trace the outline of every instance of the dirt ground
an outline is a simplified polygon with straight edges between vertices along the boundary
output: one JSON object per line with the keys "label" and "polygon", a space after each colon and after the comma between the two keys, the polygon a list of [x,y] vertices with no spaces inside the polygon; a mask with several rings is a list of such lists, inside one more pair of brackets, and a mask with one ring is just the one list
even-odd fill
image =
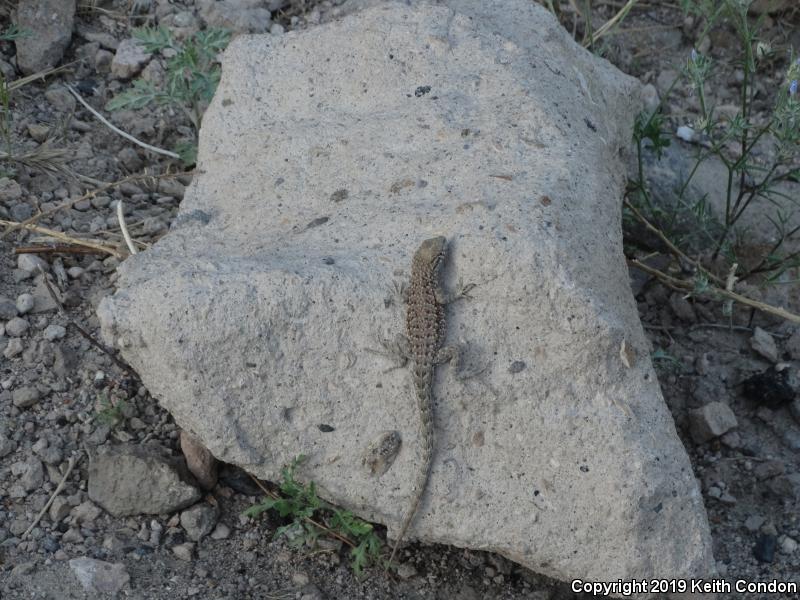
{"label": "dirt ground", "polygon": [[[223,475],[212,497],[219,510],[216,534],[197,543],[188,561],[172,550],[188,540],[174,515],[115,518],[101,511],[76,518],[74,510],[87,503],[88,460],[79,461],[62,491],[71,517],[54,523],[49,512],[22,538],[63,477],[69,456],[107,442],[157,440],[180,455],[177,427],[139,382],[81,335],[74,323],[98,338],[97,302],[113,290],[118,259],[105,253],[54,252],[34,255],[13,253],[42,241],[42,233],[14,233],[0,243],[0,338],[0,599],[105,597],[86,593],[74,575],[68,560],[84,555],[124,565],[129,578],[118,597],[172,600],[176,598],[550,600],[584,597],[571,591],[568,583],[551,581],[492,554],[445,547],[410,545],[403,552],[404,569],[392,577],[375,568],[361,581],[351,571],[346,547],[328,540],[321,548],[295,548],[272,535],[280,522],[272,516],[254,521],[240,514],[262,496],[247,478],[231,469]],[[690,299],[634,272],[631,283],[651,342],[663,392],[703,490],[720,575],[728,580],[800,582],[800,405],[796,399],[778,403],[756,401],[747,380],[781,362],[794,397],[800,360],[800,329],[784,321],[737,307],[728,318],[720,301]],[[117,1],[80,3],[72,40],[62,60],[70,69],[21,87],[11,98],[12,136],[26,150],[39,147],[45,137],[67,152],[66,168],[46,175],[20,166],[11,181],[0,179],[0,219],[19,222],[106,183],[146,172],[162,172],[175,161],[141,149],[102,125],[61,86],[70,82],[120,129],[150,144],[170,149],[187,136],[188,122],[172,108],[149,108],[108,113],[103,104],[129,85],[108,71],[115,44],[130,37],[130,27],[163,18],[174,25],[198,10],[195,1]],[[689,56],[702,23],[689,19],[671,2],[639,2],[614,35],[604,38],[599,48],[617,66],[663,94]],[[37,225],[93,236],[114,247],[124,248],[114,208],[122,199],[132,236],[149,245],[167,232],[191,175],[167,181],[134,180],[41,219]],[[767,110],[784,79],[789,47],[800,48],[800,14],[792,7],[766,17],[765,35],[777,50],[774,62],[759,78],[758,110]],[[715,105],[735,104],[741,83],[737,38],[729,27],[719,26],[700,48],[714,59],[717,71],[709,87]],[[692,410],[718,400],[732,408],[738,426],[722,437],[698,445],[690,433]],[[292,28],[312,27],[335,15],[338,2],[295,2],[273,13],[273,36]],[[700,106],[688,86],[679,84],[665,103],[671,130],[695,120]],[[761,299],[800,313],[797,272],[778,284],[749,290]],[[688,164],[696,148],[675,138],[662,167],[677,181],[677,165]],[[9,81],[18,79],[14,43],[0,41],[0,69]],[[57,311],[37,269],[40,265],[61,290],[64,312]],[[594,21],[601,24],[624,3],[596,2]],[[781,598],[787,594],[731,593],[720,598]],[[714,177],[697,180],[701,190],[716,194]],[[764,351],[756,327],[765,330],[775,346]],[[24,471],[34,455],[44,472]],[[565,26],[570,27],[570,3],[563,2]],[[12,327],[12,311],[4,300],[9,300],[21,315]]]}

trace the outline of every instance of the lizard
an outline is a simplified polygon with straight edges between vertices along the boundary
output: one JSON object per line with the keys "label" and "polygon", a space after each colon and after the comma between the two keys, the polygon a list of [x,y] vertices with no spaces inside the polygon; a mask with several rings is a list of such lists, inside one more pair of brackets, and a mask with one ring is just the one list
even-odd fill
{"label": "lizard", "polygon": [[409,286],[400,290],[406,301],[406,336],[398,335],[394,350],[401,360],[400,368],[411,360],[417,407],[420,419],[420,433],[422,464],[415,477],[411,502],[405,514],[387,566],[391,565],[404,536],[415,517],[430,476],[434,448],[435,432],[433,417],[433,385],[436,366],[449,361],[454,370],[458,372],[461,350],[457,345],[445,346],[446,328],[445,306],[461,298],[471,298],[468,294],[475,284],[461,285],[454,294],[447,294],[443,289],[442,273],[447,251],[447,239],[439,236],[423,241],[412,258]]}

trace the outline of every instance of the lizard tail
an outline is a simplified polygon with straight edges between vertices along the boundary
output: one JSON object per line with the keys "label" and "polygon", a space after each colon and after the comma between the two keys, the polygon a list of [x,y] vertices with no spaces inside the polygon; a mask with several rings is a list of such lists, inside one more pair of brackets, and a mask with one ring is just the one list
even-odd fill
{"label": "lizard tail", "polygon": [[415,517],[421,500],[424,493],[431,469],[434,443],[434,427],[430,399],[426,402],[419,402],[428,406],[420,407],[421,422],[420,427],[420,438],[422,454],[422,467],[418,472],[412,492],[413,496],[411,503],[403,520],[401,528],[396,540],[387,566],[387,570],[392,564],[404,536]]}

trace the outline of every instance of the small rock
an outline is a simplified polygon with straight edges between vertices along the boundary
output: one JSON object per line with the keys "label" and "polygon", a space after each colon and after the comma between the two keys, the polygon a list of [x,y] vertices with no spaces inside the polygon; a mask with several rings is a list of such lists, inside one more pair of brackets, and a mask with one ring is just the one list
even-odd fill
{"label": "small rock", "polygon": [[0,459],[8,455],[16,449],[16,443],[12,440],[8,438],[5,434],[0,433]]}
{"label": "small rock", "polygon": [[31,386],[19,387],[13,391],[12,399],[14,405],[20,408],[27,408],[37,404],[40,398],[40,393],[37,388]]}
{"label": "small rock", "polygon": [[21,30],[27,30],[31,34],[21,36],[14,41],[17,51],[16,58],[19,69],[25,74],[32,74],[58,65],[71,39],[77,0],[20,0],[17,10],[16,23]]}
{"label": "small rock", "polygon": [[38,272],[39,268],[41,268],[46,272],[48,268],[47,262],[35,255],[31,254],[20,254],[17,259],[17,268],[23,271],[34,272]]}
{"label": "small rock", "polygon": [[790,355],[792,359],[796,360],[800,360],[800,327],[796,327],[790,337],[786,340],[785,345],[786,350]]}
{"label": "small rock", "polygon": [[271,25],[271,14],[268,9],[260,7],[249,7],[248,3],[237,0],[203,0],[197,3],[200,14],[209,27],[223,28],[238,33],[267,33]]}
{"label": "small rock", "polygon": [[45,339],[52,342],[58,339],[62,339],[66,334],[66,328],[60,325],[52,324],[46,327],[43,333]]}
{"label": "small rock", "polygon": [[787,536],[783,536],[778,540],[780,547],[780,551],[784,554],[792,554],[797,550],[798,546],[798,542],[792,538]]}
{"label": "small rock", "polygon": [[[18,296],[16,302],[16,308],[19,314],[22,315],[26,314],[31,311],[34,307],[34,299],[32,295],[28,293],[23,293]],[[3,318],[1,314],[0,318]]]}
{"label": "small rock", "polygon": [[213,455],[193,436],[189,432],[182,430],[180,436],[180,445],[190,471],[195,477],[203,488],[210,491],[216,485],[218,474],[217,462]]}
{"label": "small rock", "polygon": [[748,531],[753,532],[757,532],[764,523],[765,522],[765,518],[759,515],[752,515],[745,520],[744,526]]}
{"label": "small rock", "polygon": [[21,563],[12,568],[10,574],[11,578],[17,578],[29,575],[29,574],[35,570],[36,563],[32,561],[28,562]]}
{"label": "small rock", "polygon": [[192,560],[195,544],[191,542],[187,542],[185,543],[176,545],[171,548],[174,555],[181,560],[188,561]]}
{"label": "small rock", "polygon": [[13,202],[19,200],[22,196],[22,189],[16,181],[7,177],[0,177],[0,202],[7,203]]}
{"label": "small rock", "polygon": [[52,85],[45,91],[44,96],[54,109],[60,112],[71,114],[75,110],[77,101],[67,88],[59,84]]}
{"label": "small rock", "polygon": [[14,317],[6,323],[5,328],[6,334],[11,337],[20,337],[26,333],[30,326],[29,323],[26,319],[19,317]]}
{"label": "small rock", "polygon": [[11,338],[8,342],[4,351],[3,352],[3,356],[8,359],[10,359],[17,356],[23,352],[24,348],[21,338]]}
{"label": "small rock", "polygon": [[701,444],[712,439],[721,436],[738,425],[737,420],[735,415],[727,404],[720,402],[712,402],[698,409],[694,410],[689,413],[690,426],[690,432],[694,441],[698,444]]}
{"label": "small rock", "polygon": [[111,64],[111,75],[118,79],[129,79],[139,73],[147,62],[151,59],[151,54],[145,51],[141,43],[137,40],[132,38],[121,41],[119,44]]}
{"label": "small rock", "polygon": [[122,444],[115,446],[100,447],[90,461],[88,476],[89,480],[89,497],[116,517],[139,514],[166,514],[186,507],[200,499],[200,491],[194,486],[184,462],[165,457],[166,451],[156,444],[141,445],[131,444]]}
{"label": "small rock", "polygon": [[122,563],[111,563],[86,557],[81,557],[69,560],[70,567],[85,591],[94,594],[116,594],[129,583],[130,577]]}
{"label": "small rock", "polygon": [[90,501],[87,500],[71,510],[71,515],[76,523],[90,523],[97,519],[102,514],[102,510],[96,505]]}
{"label": "small rock", "polygon": [[68,515],[71,509],[71,507],[67,500],[60,496],[56,496],[51,505],[48,513],[51,521],[54,525],[58,523]]}
{"label": "small rock", "polygon": [[17,304],[10,299],[5,297],[0,297],[0,320],[9,320],[17,317],[18,309]]}
{"label": "small rock", "polygon": [[678,127],[676,131],[676,136],[680,139],[687,142],[694,142],[696,134],[693,128],[689,126],[684,125]]}
{"label": "small rock", "polygon": [[775,535],[769,534],[762,534],[759,537],[753,549],[753,554],[757,561],[764,563],[772,563],[774,559],[777,543],[777,539]]}
{"label": "small rock", "polygon": [[28,123],[27,128],[28,134],[34,141],[42,143],[48,138],[51,130],[49,126],[42,124],[32,123]]}
{"label": "small rock", "polygon": [[35,458],[29,458],[28,460],[19,462],[12,464],[11,469],[12,474],[18,477],[18,482],[27,493],[37,489],[42,485],[44,478],[44,469],[41,461]]}
{"label": "small rock", "polygon": [[285,31],[284,27],[280,24],[278,23],[274,23],[270,26],[269,33],[276,36],[282,35]]}
{"label": "small rock", "polygon": [[223,523],[218,523],[213,531],[210,535],[211,539],[220,540],[227,539],[230,535],[230,528]]}
{"label": "small rock", "polygon": [[205,504],[201,504],[192,507],[182,512],[180,518],[180,523],[186,531],[189,538],[194,541],[199,541],[214,530],[217,519],[217,512],[212,506]]}
{"label": "small rock", "polygon": [[753,335],[750,340],[750,345],[755,352],[768,360],[774,363],[778,362],[779,356],[777,346],[773,337],[767,332],[760,327],[756,327]]}

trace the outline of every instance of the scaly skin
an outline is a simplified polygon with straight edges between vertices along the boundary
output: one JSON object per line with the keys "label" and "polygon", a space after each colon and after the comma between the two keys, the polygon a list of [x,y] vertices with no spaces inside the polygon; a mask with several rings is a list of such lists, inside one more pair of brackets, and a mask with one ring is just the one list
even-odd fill
{"label": "scaly skin", "polygon": [[411,503],[405,515],[389,561],[393,562],[397,551],[404,536],[414,519],[430,475],[435,437],[432,407],[433,401],[433,381],[436,364],[457,359],[457,350],[453,347],[443,347],[446,331],[445,306],[450,301],[466,295],[467,287],[454,298],[448,298],[442,289],[441,274],[447,249],[445,237],[436,237],[424,241],[414,255],[412,262],[410,282],[407,292],[406,332],[407,336],[406,358],[413,362],[413,375],[420,418],[420,434],[422,465],[418,472],[413,486]]}

